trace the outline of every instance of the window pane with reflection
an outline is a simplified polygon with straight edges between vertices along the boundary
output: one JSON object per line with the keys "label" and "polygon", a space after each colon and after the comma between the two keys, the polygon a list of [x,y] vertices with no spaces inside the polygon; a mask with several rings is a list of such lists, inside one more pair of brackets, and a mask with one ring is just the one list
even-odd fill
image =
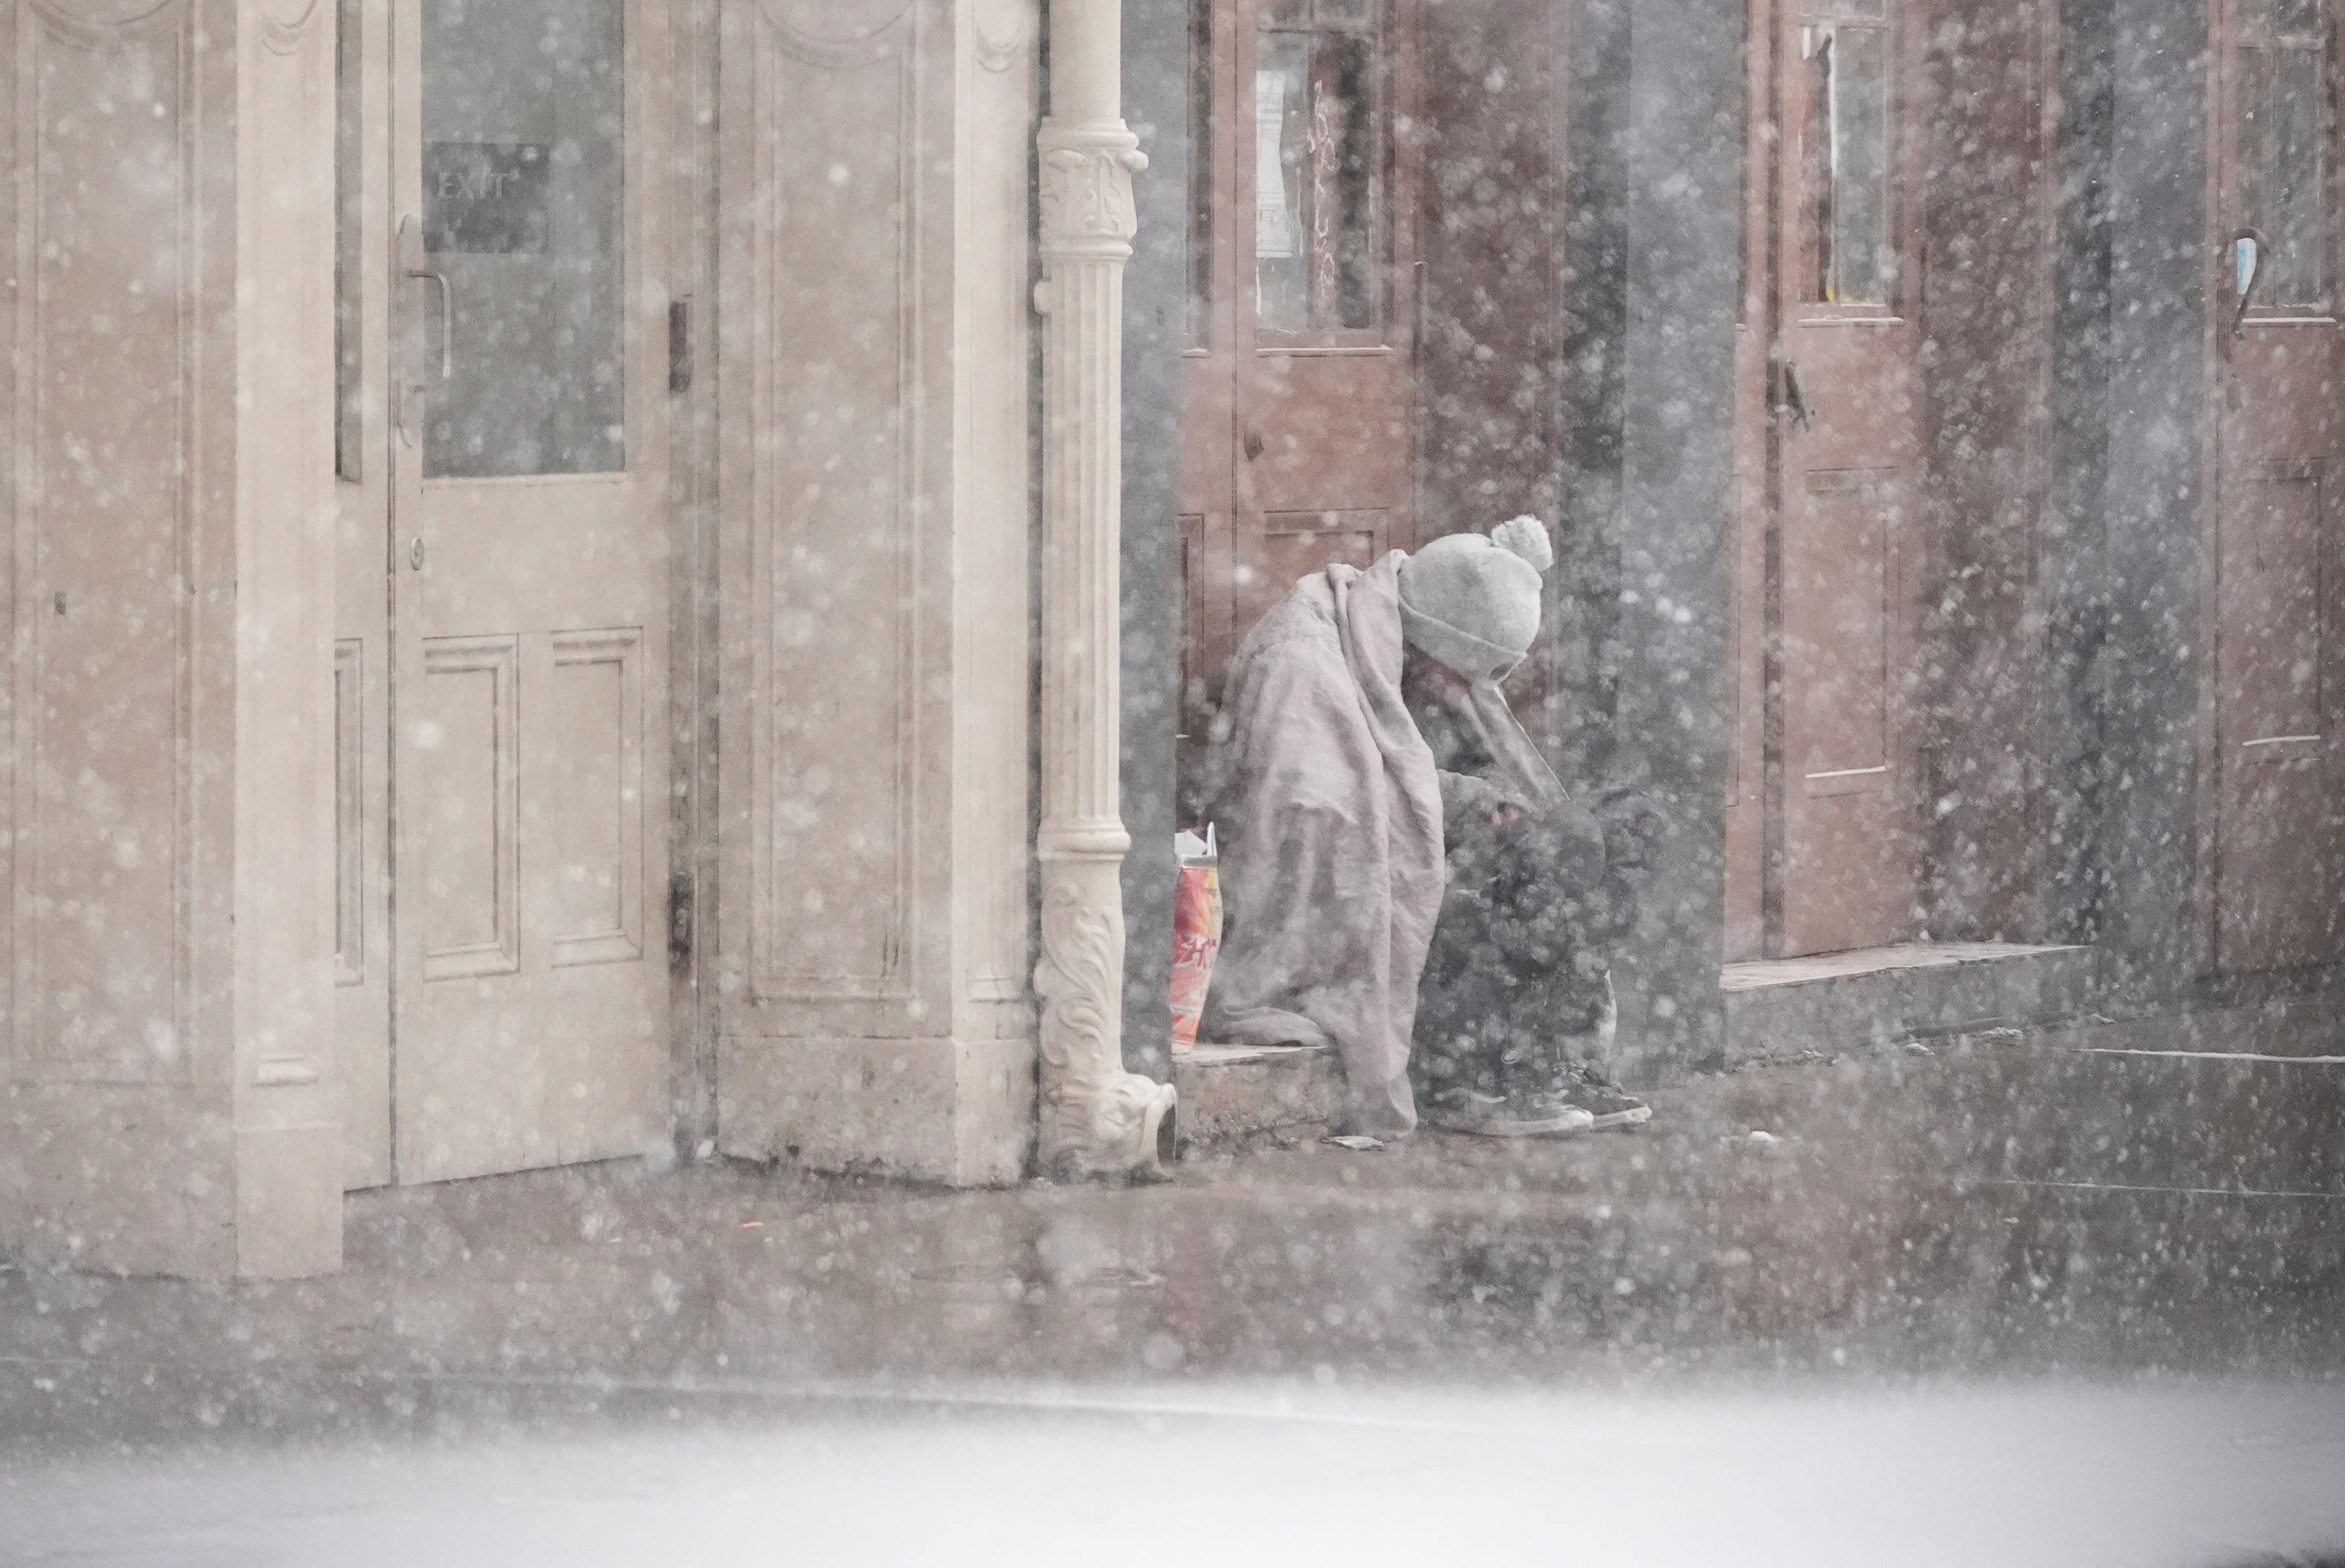
{"label": "window pane with reflection", "polygon": [[1261,329],[1280,333],[1374,329],[1378,323],[1378,268],[1382,259],[1382,162],[1385,147],[1377,79],[1376,8],[1370,0],[1322,0],[1306,21],[1299,0],[1261,11],[1254,69],[1256,304]]}
{"label": "window pane with reflection", "polygon": [[1894,266],[1889,231],[1889,32],[1883,26],[1842,25],[1812,30],[1807,42],[1810,89],[1807,171],[1815,217],[1817,272],[1813,298],[1830,304],[1883,305],[1889,303]]}
{"label": "window pane with reflection", "polygon": [[2258,0],[2245,17],[2236,109],[2240,222],[2259,229],[2269,245],[2261,261],[2257,303],[2276,306],[2316,306],[2326,301],[2326,157],[2324,129],[2324,58],[2318,0]]}

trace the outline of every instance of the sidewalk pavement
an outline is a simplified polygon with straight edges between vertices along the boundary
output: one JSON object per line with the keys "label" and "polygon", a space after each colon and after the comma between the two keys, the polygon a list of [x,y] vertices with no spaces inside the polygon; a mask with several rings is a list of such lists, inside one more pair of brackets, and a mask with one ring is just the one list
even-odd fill
{"label": "sidewalk pavement", "polygon": [[[300,1391],[317,1379],[352,1388],[510,1379],[864,1384],[1106,1382],[1135,1377],[1596,1386],[1810,1374],[1825,1380],[2193,1372],[2287,1377],[2345,1368],[2345,1063],[2044,1052],[2015,1046],[1878,1056],[1709,1077],[1656,1096],[1652,1124],[1557,1141],[1487,1141],[1428,1133],[1377,1154],[1310,1145],[1186,1164],[1172,1185],[953,1192],[713,1164],[657,1170],[632,1162],[352,1196],[345,1273],[320,1280],[221,1286],[0,1271],[1,1440],[329,1420]],[[178,1378],[209,1390],[203,1401],[160,1409],[139,1391]],[[334,1421],[369,1404],[336,1396]]]}
{"label": "sidewalk pavement", "polygon": [[1345,1563],[1440,1561],[1460,1527],[1550,1560],[1558,1533],[1620,1562],[2248,1563],[2255,1551],[2345,1548],[2345,1062],[2061,1051],[2012,1042],[1739,1072],[1658,1093],[1651,1125],[1544,1143],[1424,1136],[1377,1154],[1307,1145],[1184,1164],[1172,1184],[952,1192],[740,1167],[610,1165],[353,1196],[341,1276],[226,1287],[0,1269],[0,1563],[638,1562],[680,1550],[792,1563],[970,1561],[1193,1561],[1204,1531],[1224,1562],[1293,1561],[1351,1516],[1391,1514],[1340,1553]]}

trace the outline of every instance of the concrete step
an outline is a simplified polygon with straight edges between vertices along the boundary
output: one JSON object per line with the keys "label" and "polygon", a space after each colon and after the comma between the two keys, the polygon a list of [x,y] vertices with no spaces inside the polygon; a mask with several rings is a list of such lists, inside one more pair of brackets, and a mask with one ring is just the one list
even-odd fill
{"label": "concrete step", "polygon": [[1901,945],[1807,957],[1730,964],[1721,972],[1727,1022],[1728,1065],[1797,1059],[1809,1053],[1828,1054],[1907,1040],[1923,1040],[2001,1029],[2029,1029],[2076,1017],[2088,1007],[2095,982],[2094,953],[2087,947],[1981,943]]}
{"label": "concrete step", "polygon": [[1710,1143],[1735,1129],[1762,1129],[1782,1139],[1778,1154],[1821,1162],[1853,1204],[1882,1180],[1930,1180],[2070,1188],[2102,1193],[2302,1196],[2330,1205],[2330,1233],[2345,1246],[2345,1054],[2286,1057],[2248,1049],[2158,1049],[2158,1032],[2127,1023],[2097,1024],[1960,1036],[1911,1047],[1851,1052],[1820,1063],[1759,1063],[1655,1092],[1650,1138],[1670,1145],[1654,1167],[1662,1181],[1684,1181],[1716,1154]]}
{"label": "concrete step", "polygon": [[1332,1049],[1325,1047],[1243,1047],[1202,1044],[1173,1052],[1173,1080],[1179,1094],[1179,1137],[1183,1151],[1223,1152],[1273,1144],[1309,1141],[1324,1133],[1340,1114],[1342,1073]]}
{"label": "concrete step", "polygon": [[2238,1191],[2345,1197],[2345,1055],[2288,1057],[2248,1049],[2173,1049],[2161,1047],[2157,1031],[2118,1022],[2051,1030],[2021,1049],[1981,1049],[1958,1057],[1965,1110],[1980,1134],[1979,1167],[2012,1179],[2106,1187],[2148,1185],[2214,1193]]}

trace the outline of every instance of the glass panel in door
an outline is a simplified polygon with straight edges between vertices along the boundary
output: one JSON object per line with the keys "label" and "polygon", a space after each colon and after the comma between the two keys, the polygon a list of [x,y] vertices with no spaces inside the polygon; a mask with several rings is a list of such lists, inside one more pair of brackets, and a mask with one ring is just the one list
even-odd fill
{"label": "glass panel in door", "polygon": [[1893,269],[1890,229],[1889,30],[1885,25],[1842,22],[1810,26],[1804,36],[1808,81],[1806,182],[1812,204],[1815,274],[1812,301],[1836,305],[1887,305]]}
{"label": "glass panel in door", "polygon": [[2269,251],[2260,258],[2255,295],[2258,306],[2319,307],[2326,298],[2325,49],[2320,0],[2250,0],[2243,6],[2238,81],[2235,96],[2238,217],[2260,232]]}
{"label": "glass panel in door", "polygon": [[1259,328],[1275,333],[1367,329],[1377,325],[1384,147],[1379,134],[1376,11],[1370,0],[1316,0],[1315,9],[1293,0],[1262,8],[1254,56],[1253,96],[1255,174],[1255,278]]}
{"label": "glass panel in door", "polygon": [[445,379],[424,430],[425,478],[614,472],[624,468],[623,7],[619,0],[422,0],[421,197],[423,248],[444,286]]}

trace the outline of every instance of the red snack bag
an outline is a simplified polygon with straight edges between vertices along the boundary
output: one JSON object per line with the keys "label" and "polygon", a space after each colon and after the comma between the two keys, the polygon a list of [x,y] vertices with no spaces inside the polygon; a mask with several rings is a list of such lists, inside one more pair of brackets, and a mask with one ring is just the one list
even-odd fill
{"label": "red snack bag", "polygon": [[1175,839],[1180,861],[1175,899],[1171,997],[1172,1040],[1176,1048],[1194,1045],[1221,936],[1222,913],[1218,882],[1217,855],[1209,827],[1207,840],[1184,832]]}

